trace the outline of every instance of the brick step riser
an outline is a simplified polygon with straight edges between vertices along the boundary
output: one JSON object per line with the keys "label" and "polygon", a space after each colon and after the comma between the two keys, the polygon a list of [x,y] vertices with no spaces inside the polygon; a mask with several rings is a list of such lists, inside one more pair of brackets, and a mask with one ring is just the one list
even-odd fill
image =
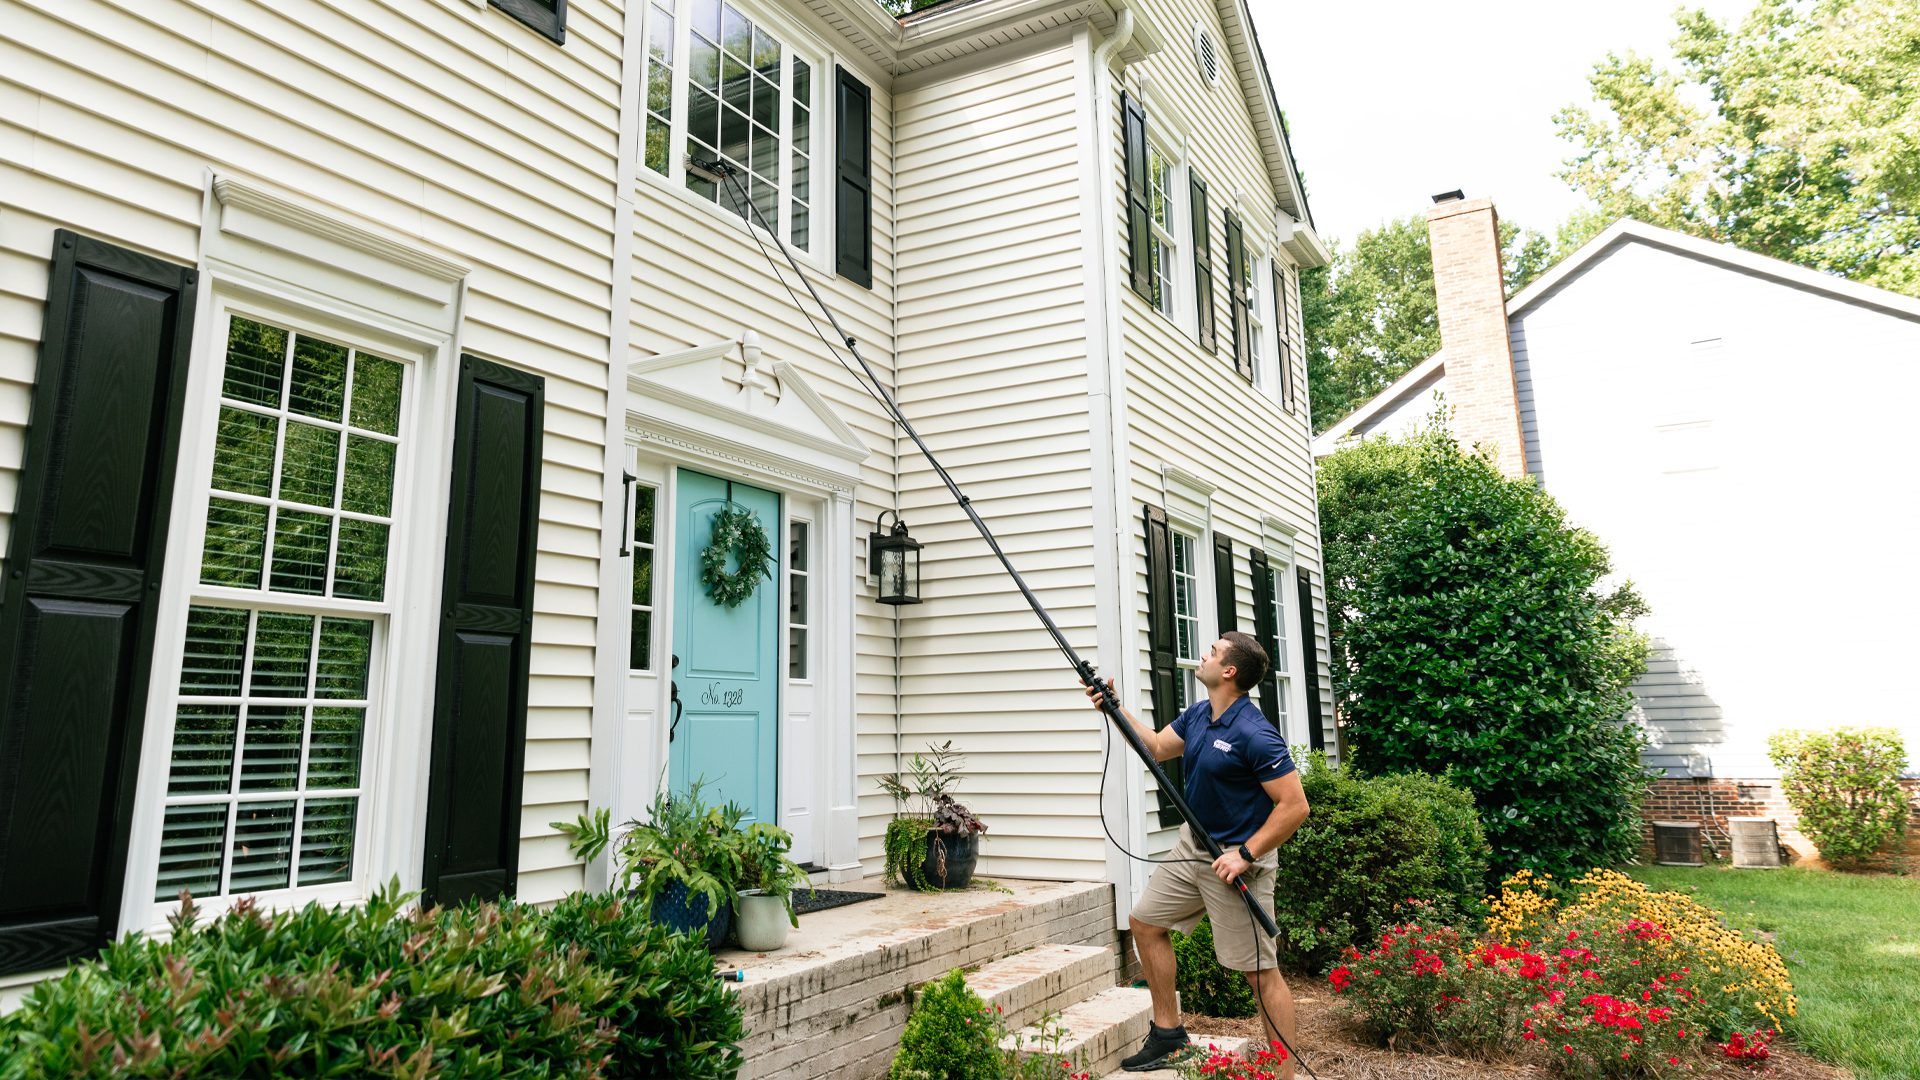
{"label": "brick step riser", "polygon": [[[796,977],[755,984],[750,967],[741,995],[749,1034],[742,1044],[746,1059],[740,1080],[867,1080],[885,1075],[909,1013],[911,990],[956,968],[970,968],[1047,943],[1117,946],[1118,935],[1112,924],[1112,898],[1109,890],[1095,890],[1043,904],[1027,905],[918,936],[882,935],[860,962],[809,971]],[[1118,970],[1110,968],[1101,986],[1111,986]]]}

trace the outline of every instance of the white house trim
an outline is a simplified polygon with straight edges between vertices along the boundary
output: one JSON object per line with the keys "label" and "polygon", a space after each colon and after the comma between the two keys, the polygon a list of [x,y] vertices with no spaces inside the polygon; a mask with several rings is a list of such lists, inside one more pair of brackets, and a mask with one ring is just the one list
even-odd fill
{"label": "white house trim", "polygon": [[1366,424],[1375,416],[1401,402],[1411,390],[1418,386],[1430,376],[1444,368],[1444,349],[1411,369],[1359,408],[1314,439],[1315,456],[1323,456],[1337,448],[1337,444],[1354,430]]}

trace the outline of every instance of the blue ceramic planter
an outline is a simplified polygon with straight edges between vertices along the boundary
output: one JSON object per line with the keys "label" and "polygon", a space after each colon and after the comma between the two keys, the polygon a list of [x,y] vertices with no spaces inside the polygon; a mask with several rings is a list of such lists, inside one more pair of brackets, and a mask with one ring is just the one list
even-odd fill
{"label": "blue ceramic planter", "polygon": [[691,894],[683,882],[675,881],[668,883],[654,898],[651,911],[653,921],[678,932],[696,934],[704,931],[709,950],[717,950],[724,945],[732,928],[733,916],[731,905],[721,904],[718,912],[710,916],[708,898],[703,894]]}

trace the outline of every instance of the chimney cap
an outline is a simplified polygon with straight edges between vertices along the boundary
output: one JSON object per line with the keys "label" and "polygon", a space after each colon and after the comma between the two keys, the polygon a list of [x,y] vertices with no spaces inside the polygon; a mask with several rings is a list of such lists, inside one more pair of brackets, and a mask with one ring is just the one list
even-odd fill
{"label": "chimney cap", "polygon": [[1434,195],[1431,200],[1435,205],[1453,201],[1460,201],[1464,199],[1464,195],[1463,190],[1459,189],[1453,190]]}

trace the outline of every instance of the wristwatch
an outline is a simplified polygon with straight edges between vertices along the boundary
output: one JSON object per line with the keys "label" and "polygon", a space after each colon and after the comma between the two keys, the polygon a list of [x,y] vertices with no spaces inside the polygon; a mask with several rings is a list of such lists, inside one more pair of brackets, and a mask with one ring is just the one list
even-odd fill
{"label": "wristwatch", "polygon": [[1238,847],[1238,853],[1248,864],[1252,864],[1257,861],[1243,842]]}

